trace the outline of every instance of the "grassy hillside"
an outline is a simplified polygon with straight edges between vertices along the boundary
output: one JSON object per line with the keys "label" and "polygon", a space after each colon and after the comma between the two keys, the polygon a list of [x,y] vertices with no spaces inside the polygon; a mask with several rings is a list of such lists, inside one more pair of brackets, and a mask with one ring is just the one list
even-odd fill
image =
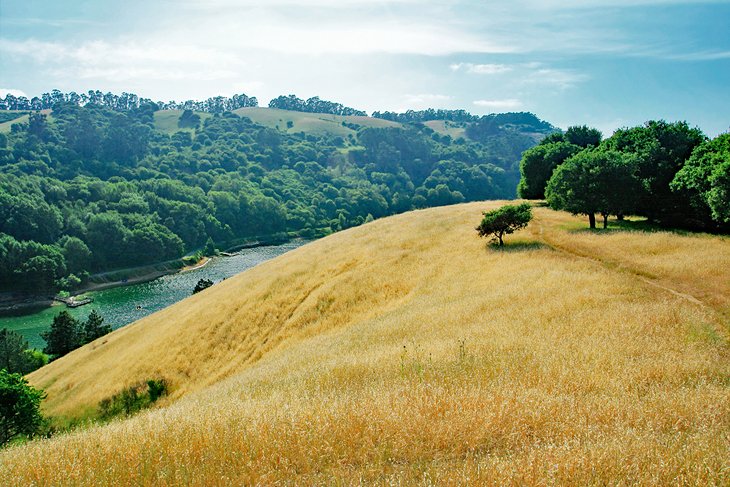
{"label": "grassy hillside", "polygon": [[[10,133],[13,124],[20,123],[27,123],[29,119],[28,111],[16,111],[8,110],[0,112],[0,133]],[[40,110],[44,115],[50,115],[51,110]]]}
{"label": "grassy hillside", "polygon": [[[159,110],[154,113],[154,124],[156,129],[166,133],[169,135],[182,130],[193,132],[195,129],[187,128],[180,128],[178,125],[178,121],[184,110]],[[195,112],[200,118],[202,124],[208,118],[212,116],[210,113],[202,112]]]}
{"label": "grassy hillside", "polygon": [[539,207],[530,227],[510,237],[504,251],[488,247],[474,232],[482,211],[500,203],[490,202],[422,210],[380,220],[327,237],[239,275],[74,352],[29,376],[31,382],[49,392],[45,410],[52,414],[77,414],[127,385],[153,377],[166,377],[174,390],[162,408],[125,420],[0,452],[0,484],[204,484],[209,485],[342,482],[515,484],[727,484],[730,417],[730,358],[728,336],[730,241],[722,237],[622,230],[587,232],[579,219]]}
{"label": "grassy hillside", "polygon": [[447,135],[455,139],[466,136],[465,123],[457,123],[445,120],[433,120],[431,121],[424,122],[425,125],[441,135]]}
{"label": "grassy hillside", "polygon": [[[360,116],[342,116],[326,114],[301,112],[259,107],[251,107],[249,108],[242,108],[234,111],[236,114],[250,118],[253,122],[273,128],[292,133],[303,132],[313,135],[329,135],[346,137],[351,134],[356,135],[356,131],[342,123],[359,125],[363,127],[400,127],[401,124],[380,119]],[[291,128],[286,122],[291,122]]]}

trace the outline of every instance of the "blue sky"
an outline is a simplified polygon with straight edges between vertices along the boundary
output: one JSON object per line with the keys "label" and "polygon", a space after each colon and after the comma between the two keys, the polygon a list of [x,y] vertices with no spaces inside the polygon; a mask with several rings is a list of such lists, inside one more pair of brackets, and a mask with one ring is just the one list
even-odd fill
{"label": "blue sky", "polygon": [[275,95],[317,96],[369,111],[435,108],[463,108],[476,114],[510,111],[530,111],[560,127],[577,124],[596,126],[608,136],[618,127],[638,125],[649,119],[685,120],[713,136],[730,129],[730,1],[705,2],[646,0],[516,0],[505,2],[455,0],[434,2],[411,0],[239,0],[179,1],[0,0],[0,95],[12,90],[32,96],[57,88],[66,91],[127,91],[158,100],[180,100],[238,93],[257,96],[263,106]]}

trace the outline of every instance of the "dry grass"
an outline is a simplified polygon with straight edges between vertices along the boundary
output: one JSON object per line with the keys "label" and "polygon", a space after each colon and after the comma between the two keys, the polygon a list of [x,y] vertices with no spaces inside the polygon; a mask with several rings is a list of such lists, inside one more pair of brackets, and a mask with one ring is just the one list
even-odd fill
{"label": "dry grass", "polygon": [[[702,290],[713,290],[727,298],[728,278],[714,267],[730,268],[730,247],[724,238],[616,232],[602,236],[562,229],[578,220],[540,208],[531,227],[509,238],[510,246],[502,251],[486,247],[473,231],[482,210],[497,203],[481,203],[420,211],[375,222],[308,245],[240,275],[128,327],[31,375],[31,381],[48,389],[51,413],[74,413],[125,385],[158,373],[171,380],[175,391],[167,406],[127,420],[5,450],[0,455],[0,485],[119,484],[166,485],[307,484],[428,484],[727,485],[730,480],[730,357],[722,306]],[[677,252],[692,265],[665,261]],[[699,303],[672,290],[697,297]]]}
{"label": "dry grass", "polygon": [[[364,116],[343,116],[320,113],[301,112],[261,107],[245,107],[233,111],[238,115],[250,118],[254,123],[292,133],[304,132],[311,135],[325,135],[346,137],[350,135],[356,136],[357,131],[342,125],[343,122],[368,127],[382,128],[387,127],[402,127],[400,123]],[[291,128],[287,127],[287,122],[293,123]]]}

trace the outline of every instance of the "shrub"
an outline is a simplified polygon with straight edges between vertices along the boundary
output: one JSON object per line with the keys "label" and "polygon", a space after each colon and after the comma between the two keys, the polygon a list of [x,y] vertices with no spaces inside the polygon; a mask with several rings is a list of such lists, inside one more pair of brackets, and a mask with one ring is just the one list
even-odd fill
{"label": "shrub", "polygon": [[104,420],[108,420],[120,415],[129,416],[141,410],[150,406],[161,397],[167,394],[167,382],[163,379],[150,379],[145,382],[131,386],[114,395],[109,398],[100,401],[98,411],[99,417]]}
{"label": "shrub", "polygon": [[4,369],[0,369],[0,446],[4,445],[16,438],[24,436],[31,437],[38,433],[43,423],[43,418],[40,411],[40,404],[45,395],[43,391],[34,388],[28,384],[21,374],[8,372]]}

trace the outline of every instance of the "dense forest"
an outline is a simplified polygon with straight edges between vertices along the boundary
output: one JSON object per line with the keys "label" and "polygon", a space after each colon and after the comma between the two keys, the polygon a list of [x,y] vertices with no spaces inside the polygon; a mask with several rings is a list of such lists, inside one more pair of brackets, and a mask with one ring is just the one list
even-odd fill
{"label": "dense forest", "polygon": [[[246,117],[215,109],[204,120],[189,108],[179,115],[177,132],[162,131],[154,125],[160,105],[131,96],[88,98],[83,102],[61,94],[49,113],[34,111],[0,135],[0,290],[77,289],[92,273],[174,259],[213,243],[220,248],[245,238],[283,233],[312,237],[323,235],[376,218],[417,208],[486,199],[514,197],[519,174],[519,155],[554,128],[530,114],[515,114],[522,124],[495,125],[493,117],[455,140],[419,123],[387,128],[357,126],[357,135],[346,138],[326,134],[288,133],[256,124]],[[240,95],[237,100],[256,100]],[[329,108],[344,110],[338,103]]]}

